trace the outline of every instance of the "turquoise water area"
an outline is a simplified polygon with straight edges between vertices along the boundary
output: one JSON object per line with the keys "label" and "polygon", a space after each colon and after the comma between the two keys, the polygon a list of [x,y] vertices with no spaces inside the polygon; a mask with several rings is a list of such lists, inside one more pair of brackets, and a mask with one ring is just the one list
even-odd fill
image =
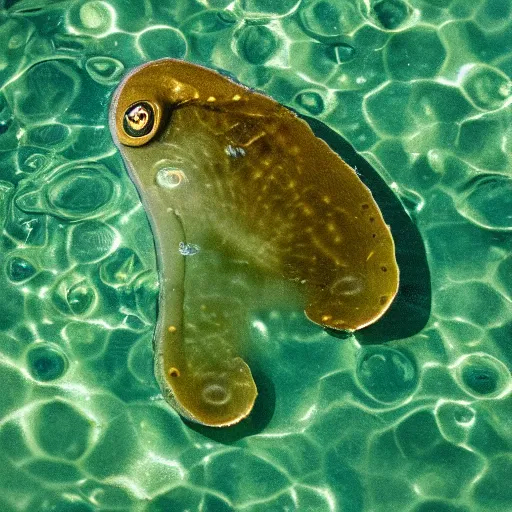
{"label": "turquoise water area", "polygon": [[[506,512],[512,510],[512,383],[512,237],[512,2],[508,0],[77,0],[1,0],[0,5],[0,220],[2,224],[0,288],[0,512],[181,511]],[[374,168],[387,185],[379,188],[409,213],[396,236],[405,278],[395,308],[369,330],[339,338],[310,324],[299,310],[254,311],[251,323],[254,374],[261,394],[250,420],[230,429],[214,430],[186,423],[163,401],[153,375],[151,343],[158,288],[153,242],[144,211],[110,135],[107,121],[111,95],[125,72],[139,64],[161,57],[183,58],[225,72],[305,115],[325,138],[343,136]]]}

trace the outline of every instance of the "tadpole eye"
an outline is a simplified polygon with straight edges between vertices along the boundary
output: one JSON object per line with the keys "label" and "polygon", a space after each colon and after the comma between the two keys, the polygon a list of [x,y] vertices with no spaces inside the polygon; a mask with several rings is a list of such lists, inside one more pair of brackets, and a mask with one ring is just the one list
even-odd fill
{"label": "tadpole eye", "polygon": [[150,133],[154,125],[154,111],[152,106],[148,102],[142,101],[131,105],[124,114],[123,123],[123,128],[126,134],[132,137],[141,137]]}

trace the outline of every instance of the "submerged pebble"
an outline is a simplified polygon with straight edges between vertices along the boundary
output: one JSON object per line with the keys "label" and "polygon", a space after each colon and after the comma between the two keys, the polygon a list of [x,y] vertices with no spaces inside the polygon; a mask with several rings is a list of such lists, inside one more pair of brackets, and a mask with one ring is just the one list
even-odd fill
{"label": "submerged pebble", "polygon": [[46,166],[44,155],[42,160],[32,160],[33,165],[40,166],[39,173],[34,173],[33,177],[23,182],[17,190],[15,198],[16,205],[26,213],[48,213],[67,220],[76,220],[98,216],[106,213],[115,206],[115,201],[119,193],[119,185],[114,177],[105,166],[91,162],[76,163],[72,162],[56,166]]}
{"label": "submerged pebble", "polygon": [[237,37],[237,49],[241,56],[249,63],[259,65],[263,64],[269,60],[275,53],[279,46],[278,39],[272,30],[265,26],[253,25],[248,25],[241,30]]}
{"label": "submerged pebble", "polygon": [[100,175],[95,176],[94,169],[85,167],[81,169],[72,168],[69,172],[61,173],[58,179],[53,183],[51,188],[48,193],[48,203],[56,210],[72,217],[80,217],[88,215],[96,211],[105,205],[112,199],[113,193],[113,189],[112,182],[104,178]]}
{"label": "submerged pebble", "polygon": [[66,59],[52,59],[33,64],[21,77],[18,92],[14,97],[14,108],[18,118],[27,122],[41,122],[53,120],[57,118],[65,119],[70,107],[79,96],[81,92],[82,77],[78,73],[77,68]]}
{"label": "submerged pebble", "polygon": [[391,403],[404,400],[414,392],[418,382],[418,375],[415,363],[407,354],[401,351],[384,347],[365,348],[359,357],[356,372],[357,379],[363,390],[379,401],[386,403]]}
{"label": "submerged pebble", "polygon": [[39,381],[46,382],[53,381],[63,376],[68,367],[68,361],[66,356],[62,350],[57,346],[49,343],[39,343],[32,346],[27,353],[27,361],[28,369],[33,378]]}
{"label": "submerged pebble", "polygon": [[[39,405],[31,415],[30,420],[31,431],[38,445],[48,456],[62,460],[73,461],[80,458],[90,446],[93,441],[93,424],[85,413],[64,399],[54,399]],[[61,511],[74,510],[73,508],[66,508]]]}
{"label": "submerged pebble", "polygon": [[428,78],[434,78],[442,66],[447,55],[447,51],[436,30],[426,27],[418,26],[403,32],[394,33],[386,46],[384,55],[387,69],[390,77],[397,80],[408,81],[413,79]]}
{"label": "submerged pebble", "polygon": [[25,281],[35,275],[36,269],[31,263],[23,258],[18,257],[14,257],[7,261],[7,275],[10,280],[14,282],[21,282]]}
{"label": "submerged pebble", "polygon": [[506,74],[497,69],[490,66],[474,65],[464,76],[462,82],[462,88],[472,103],[477,107],[484,110],[494,110],[503,106],[505,102],[512,96],[512,81]]}
{"label": "submerged pebble", "polygon": [[405,1],[399,0],[383,0],[376,2],[373,6],[373,11],[378,21],[384,29],[393,30],[399,28],[409,17],[411,10],[409,5]]}
{"label": "submerged pebble", "polygon": [[362,21],[362,16],[355,3],[349,0],[306,0],[301,3],[299,12],[302,25],[307,34],[320,40],[329,41],[344,34],[350,33],[360,25]]}
{"label": "submerged pebble", "polygon": [[318,115],[323,112],[325,107],[323,98],[318,92],[314,91],[305,91],[300,93],[295,97],[295,101],[297,105],[306,111],[310,114],[314,115]]}
{"label": "submerged pebble", "polygon": [[80,2],[74,5],[69,9],[68,16],[68,22],[77,33],[98,36],[104,35],[110,32],[114,26],[114,21],[116,14],[108,2],[101,0],[89,0],[91,1]]}
{"label": "submerged pebble", "polygon": [[481,174],[467,183],[456,199],[457,208],[459,213],[478,226],[487,229],[508,231],[512,229],[512,177],[503,174]]}
{"label": "submerged pebble", "polygon": [[178,30],[172,27],[161,26],[146,30],[139,34],[137,40],[137,44],[146,59],[151,60],[162,58],[183,58],[187,50],[187,43],[182,33]]}
{"label": "submerged pebble", "polygon": [[86,71],[88,72],[92,79],[101,84],[107,85],[112,84],[117,82],[124,70],[124,65],[117,59],[104,56],[96,56],[88,59],[86,63]]}
{"label": "submerged pebble", "polygon": [[336,61],[341,64],[349,61],[353,59],[356,53],[356,51],[354,47],[348,44],[341,44],[333,45]]}
{"label": "submerged pebble", "polygon": [[69,316],[76,316],[88,314],[94,306],[97,298],[97,293],[90,281],[86,277],[69,274],[61,277],[54,285],[52,289],[51,298],[54,306],[62,313]]}
{"label": "submerged pebble", "polygon": [[462,387],[470,394],[474,396],[481,397],[495,398],[512,385],[512,378],[510,372],[502,362],[491,356],[486,354],[471,354],[461,359],[457,367],[457,377]]}

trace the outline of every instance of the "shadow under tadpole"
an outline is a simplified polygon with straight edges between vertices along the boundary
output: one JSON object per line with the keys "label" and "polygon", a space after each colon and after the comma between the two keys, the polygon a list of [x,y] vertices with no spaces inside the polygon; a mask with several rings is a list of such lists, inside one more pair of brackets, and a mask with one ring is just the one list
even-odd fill
{"label": "shadow under tadpole", "polygon": [[184,420],[188,427],[197,432],[217,442],[228,445],[247,437],[255,435],[263,431],[271,420],[274,413],[276,400],[275,387],[272,381],[259,367],[255,361],[247,360],[258,390],[258,394],[253,409],[248,417],[237,424],[227,428],[208,427],[188,420]]}
{"label": "shadow under tadpole", "polygon": [[[400,273],[399,290],[390,308],[377,322],[354,333],[357,340],[363,343],[373,344],[411,337],[421,331],[428,321],[431,310],[431,282],[425,247],[419,231],[398,198],[372,166],[354,150],[352,146],[334,131],[320,121],[303,115],[298,115],[307,122],[317,137],[323,140],[349,165],[356,170],[361,180],[370,190],[383,215],[386,222],[390,227],[395,244],[396,257]],[[327,329],[328,333],[340,338],[347,338],[347,333]]]}
{"label": "shadow under tadpole", "polygon": [[[366,344],[375,344],[410,337],[422,330],[429,318],[431,307],[431,283],[425,248],[420,233],[398,198],[372,166],[354,150],[352,146],[339,135],[320,121],[297,114],[308,123],[315,135],[323,140],[349,165],[356,170],[361,180],[370,190],[392,232],[395,243],[397,261],[400,271],[400,282],[398,292],[393,303],[383,317],[369,327],[359,330],[354,334],[359,342]],[[271,420],[275,409],[275,388],[271,379],[261,368],[261,364],[254,360],[248,360],[259,393],[252,412],[246,419],[229,428],[214,428],[183,420],[191,429],[217,442],[229,445],[239,440],[262,432]],[[351,337],[351,333],[326,329],[328,333],[341,339]]]}

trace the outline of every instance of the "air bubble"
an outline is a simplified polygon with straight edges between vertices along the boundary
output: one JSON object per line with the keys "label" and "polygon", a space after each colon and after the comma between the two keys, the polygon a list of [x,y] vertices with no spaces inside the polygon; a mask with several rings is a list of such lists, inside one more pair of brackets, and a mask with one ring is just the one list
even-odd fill
{"label": "air bubble", "polygon": [[462,388],[471,395],[479,397],[494,398],[500,395],[510,385],[511,377],[508,368],[500,361],[486,354],[472,354],[463,358],[459,364],[457,370],[457,378]]}
{"label": "air bubble", "polygon": [[30,349],[27,355],[27,361],[28,369],[33,378],[39,381],[46,382],[55,380],[59,378],[66,372],[68,365],[67,358],[60,348],[50,344],[42,343],[34,346]]}
{"label": "air bubble", "polygon": [[418,374],[415,362],[404,352],[384,347],[369,347],[362,350],[356,369],[356,373],[360,387],[376,400],[385,403],[392,403],[404,400],[415,391],[418,381]]}
{"label": "air bubble", "polygon": [[86,70],[93,80],[103,85],[108,85],[116,83],[118,81],[124,70],[124,65],[118,60],[113,58],[101,56],[97,56],[88,59],[85,66]]}
{"label": "air bubble", "polygon": [[486,65],[474,65],[463,78],[462,87],[464,91],[472,103],[478,108],[485,110],[495,110],[501,108],[504,104],[512,95],[512,82],[507,75],[500,70]]}
{"label": "air bubble", "polygon": [[26,260],[22,258],[16,257],[12,257],[7,264],[7,270],[6,272],[9,279],[14,282],[21,282],[26,280],[32,277],[36,272],[36,270],[32,264]]}
{"label": "air bubble", "polygon": [[309,113],[313,115],[317,115],[321,114],[324,110],[324,101],[322,97],[318,92],[314,91],[305,91],[300,93],[296,96],[294,102]]}
{"label": "air bubble", "polygon": [[235,158],[242,157],[246,155],[246,151],[243,148],[239,147],[235,147],[231,145],[228,145],[225,149],[225,153],[229,156]]}
{"label": "air bubble", "polygon": [[334,47],[334,52],[337,63],[340,64],[347,62],[353,59],[355,55],[355,48],[348,44],[339,44]]}
{"label": "air bubble", "polygon": [[459,406],[458,408],[454,409],[453,414],[454,419],[456,423],[462,426],[471,426],[474,421],[475,417],[475,411],[465,406]]}
{"label": "air bubble", "polygon": [[179,252],[184,256],[189,256],[197,254],[200,250],[200,248],[198,245],[185,243],[180,241],[179,246]]}
{"label": "air bubble", "polygon": [[107,34],[113,29],[115,13],[111,6],[103,1],[94,0],[85,3],[70,10],[69,15],[69,22],[77,32],[98,36]]}
{"label": "air bubble", "polygon": [[453,401],[441,401],[435,409],[435,413],[439,429],[444,438],[451,443],[456,444],[467,443],[469,432],[475,421],[475,411],[470,407],[462,403],[458,403]]}
{"label": "air bubble", "polygon": [[75,315],[82,315],[89,311],[94,304],[96,297],[94,289],[90,287],[88,283],[84,280],[72,286],[67,292],[66,299],[70,309]]}

